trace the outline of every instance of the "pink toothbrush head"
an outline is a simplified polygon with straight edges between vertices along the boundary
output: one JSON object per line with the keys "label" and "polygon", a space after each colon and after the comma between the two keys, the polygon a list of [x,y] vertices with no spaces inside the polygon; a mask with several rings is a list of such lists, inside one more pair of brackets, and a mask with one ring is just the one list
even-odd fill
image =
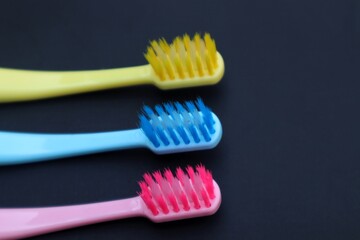
{"label": "pink toothbrush head", "polygon": [[189,166],[184,170],[178,167],[174,174],[167,168],[163,173],[156,171],[152,174],[146,173],[143,177],[144,179],[139,182],[140,188],[139,196],[127,199],[88,204],[68,206],[36,208],[0,209],[0,240],[19,239],[91,224],[108,221],[133,217],[146,217],[155,222],[164,222],[211,215],[217,211],[221,202],[221,195],[219,187],[212,177],[212,173],[200,164],[195,169]]}
{"label": "pink toothbrush head", "polygon": [[198,165],[195,170],[190,165],[186,169],[186,174],[181,168],[177,168],[175,175],[167,168],[162,175],[160,171],[156,171],[152,174],[147,173],[143,176],[144,180],[139,182],[141,190],[139,194],[147,207],[146,215],[154,222],[160,222],[171,221],[189,218],[205,216],[214,214],[219,208],[221,201],[221,195],[219,187],[215,181],[213,180],[211,172],[202,165]]}

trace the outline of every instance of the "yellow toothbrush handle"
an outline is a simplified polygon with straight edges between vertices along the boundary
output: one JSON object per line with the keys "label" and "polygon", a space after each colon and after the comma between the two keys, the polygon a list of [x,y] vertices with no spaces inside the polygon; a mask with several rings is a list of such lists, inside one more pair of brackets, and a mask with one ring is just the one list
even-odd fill
{"label": "yellow toothbrush handle", "polygon": [[152,67],[148,65],[125,68],[102,70],[76,71],[43,71],[21,70],[0,68],[0,102],[9,102],[40,99],[51,97],[60,96],[106,89],[119,87],[153,83],[154,77],[154,73]]}

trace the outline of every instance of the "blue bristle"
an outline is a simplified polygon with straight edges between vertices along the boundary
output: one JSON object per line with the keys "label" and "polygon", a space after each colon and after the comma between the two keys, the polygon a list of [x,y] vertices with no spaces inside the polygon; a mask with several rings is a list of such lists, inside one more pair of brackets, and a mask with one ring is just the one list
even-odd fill
{"label": "blue bristle", "polygon": [[190,142],[190,140],[186,132],[185,131],[183,126],[181,122],[181,119],[178,112],[176,111],[174,106],[170,103],[165,103],[164,106],[166,110],[172,117],[175,122],[176,126],[176,130],[180,136],[183,140],[185,144],[189,144]]}
{"label": "blue bristle", "polygon": [[174,116],[172,115],[175,111],[175,110],[174,106],[170,103],[164,103],[163,105],[165,109],[170,116]]}
{"label": "blue bristle", "polygon": [[163,143],[164,143],[167,147],[170,143],[163,130],[164,129],[160,127],[156,127],[156,131],[159,137]]}
{"label": "blue bristle", "polygon": [[186,127],[187,127],[191,134],[193,138],[196,143],[200,142],[200,138],[199,138],[198,134],[194,125],[194,122],[190,114],[189,113],[180,103],[176,102],[175,105],[178,111],[182,115],[183,119],[183,121]]}
{"label": "blue bristle", "polygon": [[[203,135],[204,135],[205,139],[210,137],[207,132],[205,128],[202,126],[203,124],[202,118],[198,111],[198,110],[195,105],[192,101],[186,101],[185,104],[188,110],[191,114],[193,118],[193,124],[196,126],[194,127],[195,131],[193,130],[190,131],[194,131],[196,134],[195,138],[194,136],[195,142],[200,140],[197,133],[196,128],[198,128]],[[193,136],[195,135],[193,134],[192,134]]]}
{"label": "blue bristle", "polygon": [[157,134],[160,139],[166,146],[170,144],[170,143],[166,135],[165,135],[163,127],[161,122],[158,117],[155,113],[150,107],[145,105],[144,108],[143,106],[144,111],[152,121],[153,128],[154,128]]}
{"label": "blue bristle", "polygon": [[198,111],[194,103],[190,101],[186,101],[185,104],[188,109],[191,113],[197,112]]}
{"label": "blue bristle", "polygon": [[155,147],[159,147],[160,145],[159,141],[158,141],[155,133],[153,128],[152,127],[151,123],[149,121],[145,116],[141,114],[139,117],[140,119],[140,126],[145,134],[154,145]]}
{"label": "blue bristle", "polygon": [[180,142],[178,138],[175,133],[174,129],[170,128],[168,128],[168,129],[170,136],[174,142],[175,146],[176,145],[180,144]]}
{"label": "blue bristle", "polygon": [[188,109],[192,115],[194,119],[196,127],[199,129],[204,138],[206,142],[208,142],[212,139],[211,138],[207,130],[206,129],[203,119],[198,111],[198,110],[193,102],[188,101],[188,102],[185,103]]}
{"label": "blue bristle", "polygon": [[185,144],[189,144],[190,142],[190,140],[187,134],[182,126],[178,126],[177,128],[177,132],[179,133]]}
{"label": "blue bristle", "polygon": [[151,108],[149,106],[145,105],[144,105],[143,109],[144,111],[147,115],[147,116],[151,118],[154,114],[155,116],[155,114]]}
{"label": "blue bristle", "polygon": [[200,142],[200,139],[198,135],[195,127],[193,126],[195,125],[190,125],[189,128],[189,130],[191,134],[192,135],[195,142],[198,143]]}
{"label": "blue bristle", "polygon": [[198,127],[202,134],[206,142],[208,142],[212,139],[211,138],[207,130],[206,129],[204,124],[200,124]]}
{"label": "blue bristle", "polygon": [[162,119],[165,125],[167,130],[175,145],[178,145],[180,142],[178,138],[175,133],[174,128],[174,124],[172,119],[170,119],[169,115],[166,113],[165,112],[162,106],[156,104],[155,109],[158,114]]}
{"label": "blue bristle", "polygon": [[175,102],[175,106],[177,110],[177,113],[178,111],[181,115],[183,112],[186,112],[185,107],[184,109],[183,105],[178,102]]}
{"label": "blue bristle", "polygon": [[201,98],[198,98],[196,102],[196,104],[199,109],[202,113],[203,115],[203,119],[205,124],[209,130],[210,133],[214,133],[215,131],[214,126],[213,126],[215,121],[214,120],[211,111],[208,107],[206,107]]}

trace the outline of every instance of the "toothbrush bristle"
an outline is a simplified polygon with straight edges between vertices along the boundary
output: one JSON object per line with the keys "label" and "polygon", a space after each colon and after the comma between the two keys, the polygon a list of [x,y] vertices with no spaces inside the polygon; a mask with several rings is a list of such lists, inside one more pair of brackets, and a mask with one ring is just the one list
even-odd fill
{"label": "toothbrush bristle", "polygon": [[161,145],[168,146],[171,142],[175,145],[183,144],[188,145],[189,143],[210,142],[215,131],[214,126],[215,122],[210,109],[207,107],[199,97],[195,102],[187,101],[184,105],[177,102],[173,103],[167,103],[155,106],[155,111],[148,106],[144,106],[143,113],[139,115],[140,121],[140,126],[145,134],[156,148]]}
{"label": "toothbrush bristle", "polygon": [[167,80],[191,78],[213,75],[218,66],[217,59],[217,53],[215,41],[211,37],[209,33],[205,33],[202,38],[197,32],[191,40],[188,34],[186,34],[182,37],[176,37],[171,44],[167,43],[165,39],[160,39],[157,41],[151,41],[146,53],[145,52],[145,57],[151,65],[158,77],[162,80]]}
{"label": "toothbrush bristle", "polygon": [[195,170],[191,167],[186,167],[186,173],[180,168],[176,168],[176,177],[168,168],[162,173],[158,170],[151,174],[147,173],[143,176],[144,180],[139,182],[139,184],[141,191],[139,195],[143,200],[145,204],[155,217],[158,213],[167,214],[170,212],[188,211],[191,209],[210,208],[211,204],[210,200],[215,198],[213,180],[210,171],[206,170],[202,165],[198,165]]}
{"label": "toothbrush bristle", "polygon": [[146,204],[148,208],[152,213],[153,215],[157,215],[159,212],[155,204],[152,200],[152,198],[150,192],[148,188],[148,186],[144,181],[140,181],[139,184],[141,191],[142,192],[138,193],[139,195],[143,200]]}

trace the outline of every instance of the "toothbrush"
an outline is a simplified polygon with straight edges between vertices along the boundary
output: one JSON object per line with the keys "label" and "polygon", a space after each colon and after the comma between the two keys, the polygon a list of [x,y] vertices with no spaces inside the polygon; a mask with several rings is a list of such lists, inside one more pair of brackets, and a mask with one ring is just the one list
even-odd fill
{"label": "toothbrush", "polygon": [[9,132],[0,132],[0,165],[9,165],[34,162],[87,154],[108,151],[142,147],[150,148],[154,153],[163,154],[191,151],[214,148],[220,140],[222,135],[222,129],[220,121],[214,113],[213,114],[200,98],[195,101],[189,101],[182,104],[178,102],[172,103],[166,103],[162,105],[156,105],[154,110],[148,106],[144,106],[142,111],[139,115],[139,122],[140,128],[129,130],[98,133],[70,134],[40,134]]}
{"label": "toothbrush", "polygon": [[159,170],[151,174],[147,173],[142,177],[145,179],[139,182],[141,192],[135,197],[129,199],[82,205],[55,207],[37,208],[0,209],[0,240],[19,239],[81,226],[102,222],[133,217],[147,217],[152,221],[157,223],[211,215],[215,213],[220,206],[221,200],[221,195],[219,187],[212,177],[212,174],[203,165],[198,165],[195,169],[189,166],[186,169],[186,174],[181,168],[177,168],[175,176],[168,168],[161,174]]}
{"label": "toothbrush", "polygon": [[141,66],[115,69],[80,71],[41,71],[23,70],[0,68],[0,102],[11,102],[41,99],[87,92],[143,84],[153,84],[164,90],[215,84],[220,81],[224,73],[224,63],[220,53],[217,52],[215,42],[207,32],[202,38],[198,33],[191,39],[187,34],[182,37],[178,37],[169,45],[165,39],[151,41],[145,56],[149,64]]}

